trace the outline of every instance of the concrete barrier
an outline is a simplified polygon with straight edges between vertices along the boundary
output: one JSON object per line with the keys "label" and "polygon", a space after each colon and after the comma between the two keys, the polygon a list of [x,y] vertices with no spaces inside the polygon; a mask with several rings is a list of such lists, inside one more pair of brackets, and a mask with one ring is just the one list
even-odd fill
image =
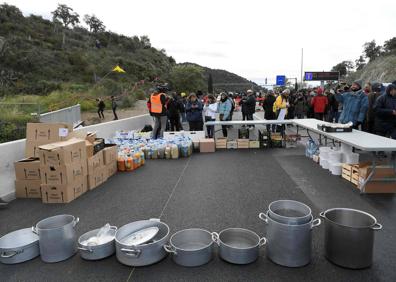
{"label": "concrete barrier", "polygon": [[52,122],[50,123],[62,122],[72,124],[74,124],[81,121],[81,112],[80,105],[78,104],[73,106],[65,108],[55,111],[44,113],[40,115],[40,122]]}
{"label": "concrete barrier", "polygon": [[[7,201],[15,199],[15,177],[14,162],[23,158],[24,158],[25,146],[25,139],[24,139],[14,141],[0,144],[1,159],[0,160],[0,198]],[[147,124],[152,124],[152,118],[147,114],[134,117],[103,123],[93,125],[77,129],[78,131],[89,132],[96,131],[98,136],[104,138],[111,138],[114,134],[116,130],[127,130],[142,129]]]}

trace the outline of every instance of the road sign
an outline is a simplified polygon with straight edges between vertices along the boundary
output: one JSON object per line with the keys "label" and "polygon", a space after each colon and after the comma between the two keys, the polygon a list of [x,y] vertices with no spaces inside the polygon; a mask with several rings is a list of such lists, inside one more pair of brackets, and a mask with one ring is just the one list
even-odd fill
{"label": "road sign", "polygon": [[339,72],[305,72],[304,80],[307,81],[334,81],[334,80],[338,81],[339,79]]}
{"label": "road sign", "polygon": [[284,86],[286,82],[286,76],[284,75],[280,75],[276,76],[276,85],[279,86]]}

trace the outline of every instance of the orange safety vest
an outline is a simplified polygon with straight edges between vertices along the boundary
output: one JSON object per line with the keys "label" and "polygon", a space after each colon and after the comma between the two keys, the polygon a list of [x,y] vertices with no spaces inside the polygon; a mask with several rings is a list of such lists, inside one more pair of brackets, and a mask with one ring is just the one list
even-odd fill
{"label": "orange safety vest", "polygon": [[151,104],[151,113],[156,113],[161,114],[163,110],[163,106],[161,102],[161,96],[166,94],[162,93],[158,93],[160,94],[152,94],[150,98]]}

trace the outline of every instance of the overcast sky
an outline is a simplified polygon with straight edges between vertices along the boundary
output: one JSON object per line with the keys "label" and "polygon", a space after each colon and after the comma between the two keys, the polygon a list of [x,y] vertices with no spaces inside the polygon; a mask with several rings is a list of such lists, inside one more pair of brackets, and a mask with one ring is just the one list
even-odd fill
{"label": "overcast sky", "polygon": [[11,0],[5,2],[15,5],[26,14],[39,14],[46,18],[51,18],[50,12],[56,9],[58,3],[66,4],[81,15],[94,14],[103,21],[108,30],[130,36],[137,35],[148,35],[154,47],[165,50],[179,62],[192,62],[213,68],[225,69],[260,83],[267,77],[269,83],[273,83],[277,74],[300,78],[301,60],[301,48],[304,48],[304,71],[326,71],[339,62],[345,60],[355,60],[362,52],[362,45],[366,42],[374,39],[380,44],[396,35],[396,0],[359,1],[349,0],[315,1],[311,0],[297,1],[230,0],[226,1],[204,0],[195,1],[179,0],[120,0],[116,1],[66,0],[43,0],[37,1]]}

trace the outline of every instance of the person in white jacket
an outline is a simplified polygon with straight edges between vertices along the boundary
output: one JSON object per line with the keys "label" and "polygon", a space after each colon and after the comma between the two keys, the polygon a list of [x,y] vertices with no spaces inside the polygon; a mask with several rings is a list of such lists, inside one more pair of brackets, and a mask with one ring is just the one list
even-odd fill
{"label": "person in white jacket", "polygon": [[[214,96],[212,95],[208,95],[208,98],[206,104],[205,104],[203,109],[205,117],[205,122],[210,121],[215,121],[216,119],[216,115],[218,111],[218,105]],[[213,138],[214,136],[214,126],[207,126],[207,132],[208,138]]]}

